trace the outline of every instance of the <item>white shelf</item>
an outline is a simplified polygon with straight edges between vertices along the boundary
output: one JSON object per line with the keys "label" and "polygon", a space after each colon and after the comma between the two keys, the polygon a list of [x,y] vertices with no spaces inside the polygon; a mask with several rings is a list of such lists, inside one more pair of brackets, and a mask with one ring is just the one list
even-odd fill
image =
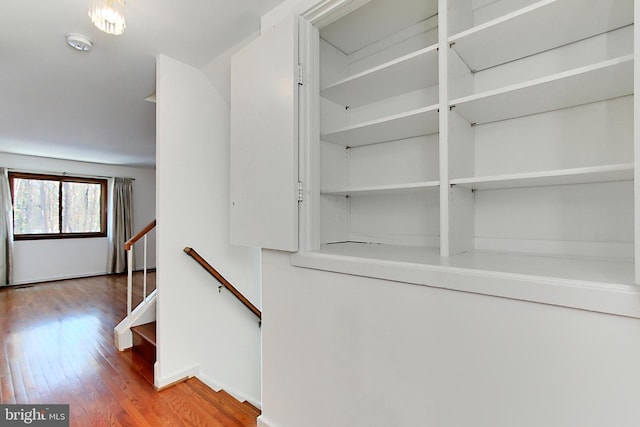
{"label": "white shelf", "polygon": [[432,86],[438,84],[438,56],[437,45],[433,45],[354,75],[330,85],[321,90],[321,96],[343,105],[352,107],[356,107],[408,92]]}
{"label": "white shelf", "polygon": [[508,174],[492,176],[451,179],[450,184],[478,190],[529,187],[556,185],[581,184],[588,183],[633,180],[634,176],[634,168],[633,163],[577,168],[526,173]]}
{"label": "white shelf", "polygon": [[439,181],[429,181],[427,182],[422,182],[406,184],[387,185],[359,187],[350,187],[331,189],[322,189],[320,194],[330,195],[347,196],[370,195],[398,194],[407,193],[412,193],[430,190],[437,190],[439,187]]}
{"label": "white shelf", "polygon": [[629,95],[633,93],[633,54],[620,57],[564,72],[486,92],[455,99],[449,104],[470,123],[480,124],[524,116]]}
{"label": "white shelf", "polygon": [[321,135],[322,140],[339,144],[350,147],[360,146],[389,141],[404,139],[424,135],[432,134],[438,132],[438,105],[430,106],[350,126],[335,130]]}
{"label": "white shelf", "polygon": [[449,38],[449,42],[472,70],[477,71],[560,46],[631,24],[633,23],[634,10],[633,1],[627,0],[545,0],[457,34]]}
{"label": "white shelf", "polygon": [[411,264],[429,266],[440,271],[452,269],[462,269],[472,272],[482,271],[504,276],[505,273],[514,277],[541,279],[555,279],[615,284],[634,284],[634,263],[630,260],[614,260],[557,256],[545,256],[525,254],[482,251],[471,251],[448,257],[441,257],[437,248],[346,242],[342,243],[323,245],[319,253],[392,262],[402,262],[405,269]]}

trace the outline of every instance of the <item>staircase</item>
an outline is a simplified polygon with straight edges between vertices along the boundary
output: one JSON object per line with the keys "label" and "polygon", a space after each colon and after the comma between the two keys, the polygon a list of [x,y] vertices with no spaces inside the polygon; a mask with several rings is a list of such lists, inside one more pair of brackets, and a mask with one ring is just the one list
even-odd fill
{"label": "staircase", "polygon": [[[114,329],[114,337],[116,348],[120,351],[129,350],[128,357],[133,368],[149,383],[155,387],[154,375],[157,358],[156,337],[157,328],[156,313],[157,288],[148,293],[146,258],[147,246],[146,241],[148,233],[156,227],[155,219],[124,245],[128,258],[127,302],[127,315]],[[174,383],[158,391],[169,400],[178,389],[184,391],[200,403],[199,407],[202,411],[201,416],[232,420],[234,426],[256,427],[257,418],[262,412],[247,401],[242,402],[223,390],[215,391],[193,376],[181,382]],[[260,320],[261,312],[243,295],[193,249],[188,247],[183,250],[216,278],[220,284],[219,290],[223,287],[228,290]],[[133,245],[143,238],[145,262],[142,275],[142,289],[136,288],[136,292],[133,291]],[[134,295],[140,303],[134,307]],[[155,289],[155,275],[152,275],[152,284]],[[207,422],[196,425],[211,425]],[[224,424],[217,424],[223,426],[232,425]]]}
{"label": "staircase", "polygon": [[[150,383],[154,384],[153,375],[156,358],[156,322],[156,308],[157,288],[148,293],[147,278],[147,234],[155,228],[157,222],[153,220],[137,234],[124,244],[124,248],[127,253],[128,276],[127,281],[127,315],[114,329],[114,339],[117,350],[123,351],[136,346],[133,350],[135,357],[136,367]],[[141,239],[144,246],[143,258],[144,262],[142,274],[142,288],[136,286],[136,294],[140,303],[133,308],[134,291],[133,268],[134,261],[133,252],[133,245]]]}

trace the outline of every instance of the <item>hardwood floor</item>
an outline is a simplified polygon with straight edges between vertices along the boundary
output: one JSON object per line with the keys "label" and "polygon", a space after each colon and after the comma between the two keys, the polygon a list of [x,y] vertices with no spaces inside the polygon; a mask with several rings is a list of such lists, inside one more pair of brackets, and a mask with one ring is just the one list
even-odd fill
{"label": "hardwood floor", "polygon": [[[124,317],[126,309],[126,275],[114,275],[62,281],[17,288],[4,288],[0,290],[0,402],[39,404],[68,403],[70,407],[70,426],[232,426],[236,427],[255,426],[259,411],[251,405],[238,402],[223,392],[216,393],[194,378],[159,392],[140,375],[141,367],[133,351],[118,352],[113,345],[113,327]],[[152,272],[148,284],[150,290],[154,288],[155,276]],[[140,302],[141,296],[138,292],[136,299]]]}

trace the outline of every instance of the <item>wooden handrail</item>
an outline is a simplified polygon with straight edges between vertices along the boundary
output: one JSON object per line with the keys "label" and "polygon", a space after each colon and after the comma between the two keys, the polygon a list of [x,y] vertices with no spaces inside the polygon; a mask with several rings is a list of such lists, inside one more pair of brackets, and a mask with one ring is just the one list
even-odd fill
{"label": "wooden handrail", "polygon": [[219,283],[227,289],[261,320],[261,311],[256,307],[241,293],[230,283],[213,267],[193,249],[189,247],[185,247],[183,251],[189,255],[212,275],[214,276]]}
{"label": "wooden handrail", "polygon": [[134,244],[146,234],[153,229],[156,225],[156,221],[155,219],[146,226],[138,233],[125,243],[124,246],[125,250],[130,250],[133,245]]}

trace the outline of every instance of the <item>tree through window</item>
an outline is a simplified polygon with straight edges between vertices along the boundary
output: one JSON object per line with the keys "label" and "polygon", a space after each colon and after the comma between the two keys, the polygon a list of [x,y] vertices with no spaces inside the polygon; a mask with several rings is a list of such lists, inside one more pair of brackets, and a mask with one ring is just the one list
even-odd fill
{"label": "tree through window", "polygon": [[14,235],[16,239],[63,238],[74,237],[106,237],[106,215],[107,179],[101,179],[11,172],[9,176],[11,185],[13,205]]}

